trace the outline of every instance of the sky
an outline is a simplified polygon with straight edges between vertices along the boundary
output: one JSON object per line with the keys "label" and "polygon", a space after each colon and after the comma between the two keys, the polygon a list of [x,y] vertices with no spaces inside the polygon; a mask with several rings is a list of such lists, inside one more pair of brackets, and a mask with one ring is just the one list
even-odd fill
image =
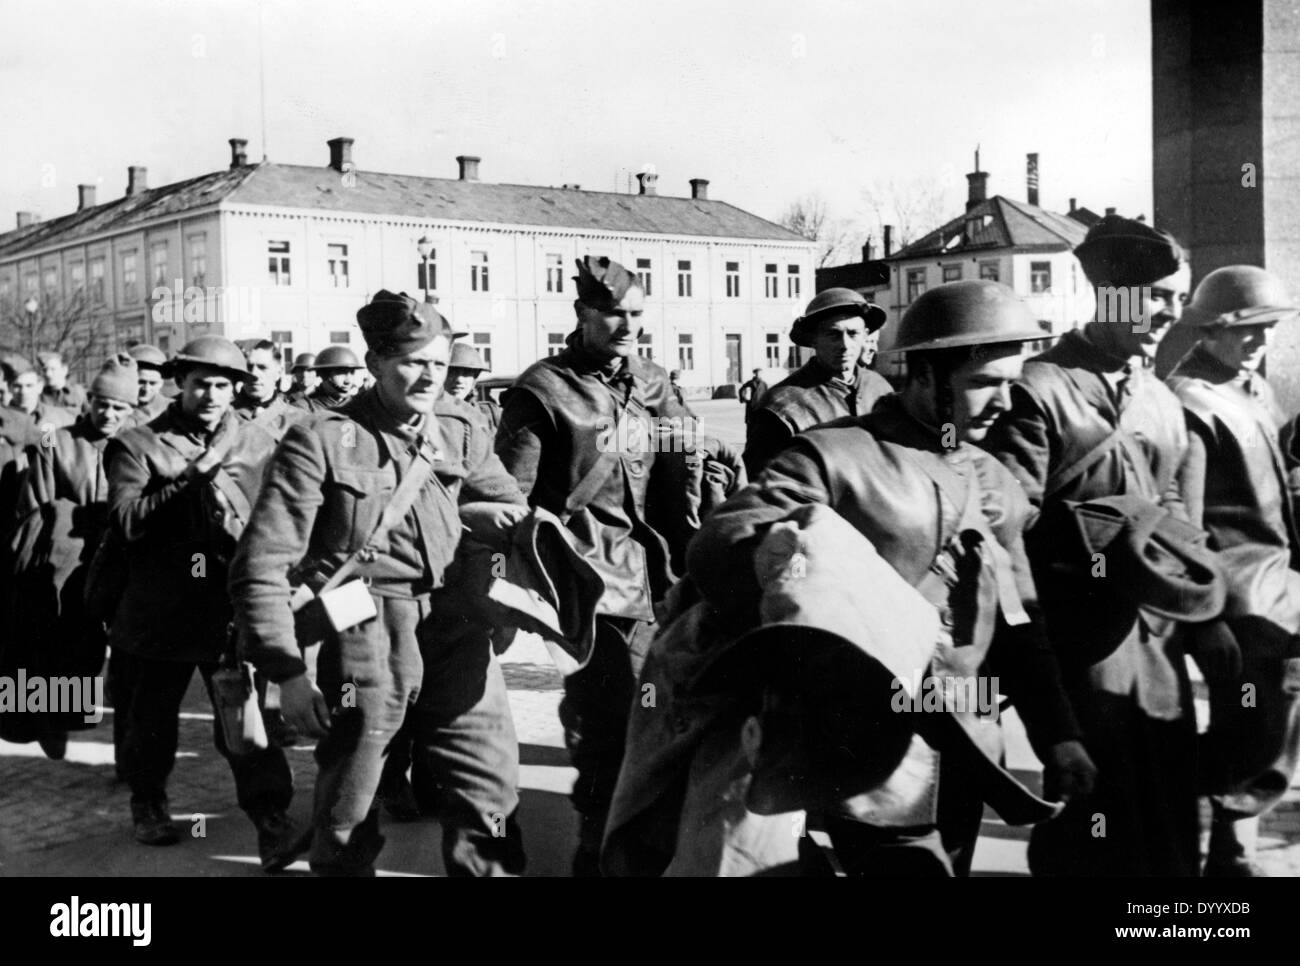
{"label": "sky", "polygon": [[[0,230],[11,230],[17,210],[34,210],[47,219],[75,210],[78,183],[96,183],[100,203],[123,195],[128,165],[145,165],[155,186],[227,167],[230,137],[247,137],[250,159],[324,166],[329,137],[354,137],[358,169],[456,178],[456,154],[481,155],[481,180],[627,191],[629,176],[651,163],[659,175],[659,194],[688,196],[691,177],[710,179],[710,195],[774,220],[795,199],[816,192],[834,216],[865,224],[872,218],[863,192],[922,186],[944,192],[958,215],[977,143],[991,193],[1025,199],[1025,153],[1040,155],[1041,204],[1064,212],[1071,196],[1098,212],[1111,205],[1128,214],[1151,212],[1150,30],[1147,0],[801,0],[659,0],[641,5],[562,0],[0,0]],[[265,83],[265,140],[259,65],[259,18]]]}

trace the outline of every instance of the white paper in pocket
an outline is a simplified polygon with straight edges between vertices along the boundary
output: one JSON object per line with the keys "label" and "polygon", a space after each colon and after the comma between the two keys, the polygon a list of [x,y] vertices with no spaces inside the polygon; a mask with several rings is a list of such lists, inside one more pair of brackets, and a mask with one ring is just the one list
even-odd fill
{"label": "white paper in pocket", "polygon": [[337,632],[345,631],[377,616],[377,610],[373,600],[364,582],[356,578],[318,596],[331,627]]}

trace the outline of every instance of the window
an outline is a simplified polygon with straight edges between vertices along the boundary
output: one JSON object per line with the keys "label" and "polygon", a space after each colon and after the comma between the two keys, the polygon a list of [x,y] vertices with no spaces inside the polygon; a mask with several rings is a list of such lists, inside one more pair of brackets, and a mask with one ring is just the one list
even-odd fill
{"label": "window", "polygon": [[780,336],[776,333],[767,333],[765,337],[765,360],[767,368],[780,368]]}
{"label": "window", "polygon": [[994,262],[982,262],[979,267],[979,275],[980,279],[989,281],[1000,282],[1000,272],[998,263]]}
{"label": "window", "polygon": [[333,287],[340,288],[349,287],[348,245],[344,244],[327,244],[327,262],[328,274],[332,281]]}
{"label": "window", "polygon": [[350,332],[346,331],[334,331],[330,333],[330,340],[331,344],[341,344],[345,345],[350,343]]}
{"label": "window", "polygon": [[426,281],[426,264],[424,260],[417,264],[417,287],[421,289],[436,290],[437,284],[436,250],[431,249],[427,261],[428,277]]}
{"label": "window", "polygon": [[677,264],[678,266],[677,283],[679,297],[691,297],[692,293],[692,275],[691,262],[688,260],[679,260]]}
{"label": "window", "polygon": [[638,355],[647,360],[653,361],[653,347],[652,336],[648,333],[642,332],[638,337],[637,351]]}
{"label": "window", "polygon": [[693,334],[679,334],[678,339],[678,368],[684,372],[693,370],[694,366],[694,359]]}
{"label": "window", "polygon": [[188,237],[187,241],[189,246],[190,264],[190,285],[202,288],[206,283],[206,234],[196,234]]}
{"label": "window", "polygon": [[144,341],[144,320],[140,318],[119,323],[116,327],[116,331],[119,345],[132,346]]}
{"label": "window", "polygon": [[652,295],[652,283],[651,260],[647,258],[638,258],[636,261],[636,276],[646,296]]}
{"label": "window", "polygon": [[566,334],[561,332],[547,332],[547,351],[546,353],[548,357],[558,355],[565,347]]}
{"label": "window", "polygon": [[1031,262],[1031,293],[1036,294],[1050,293],[1052,287],[1051,278],[1051,262]]}
{"label": "window", "polygon": [[488,369],[492,369],[492,354],[491,337],[490,333],[479,332],[472,335],[472,340],[473,346],[479,353]]}
{"label": "window", "polygon": [[42,285],[43,289],[47,294],[51,294],[55,292],[58,286],[58,271],[56,267],[52,266],[48,266],[44,268],[42,275]]}
{"label": "window", "polygon": [[944,283],[959,281],[963,278],[962,264],[951,264],[942,266],[942,278]]}
{"label": "window", "polygon": [[7,278],[0,281],[0,304],[8,300],[11,294],[12,288],[12,283],[10,279]]}
{"label": "window", "polygon": [[122,261],[123,301],[130,302],[137,300],[136,285],[136,253],[134,251],[123,254]]}
{"label": "window", "polygon": [[167,263],[168,245],[167,241],[152,243],[150,250],[151,278],[154,287],[161,287],[167,285]]}
{"label": "window", "polygon": [[730,298],[737,298],[740,294],[740,287],[739,262],[727,262],[725,265],[725,272],[726,296]]}
{"label": "window", "polygon": [[85,286],[85,267],[84,262],[74,262],[69,267],[69,276],[72,293],[77,294],[83,291]]}
{"label": "window", "polygon": [[770,298],[777,298],[779,294],[779,287],[778,266],[775,264],[765,264],[765,297]]}
{"label": "window", "polygon": [[24,276],[23,284],[24,292],[27,297],[34,297],[38,295],[39,289],[39,280],[37,275],[33,273]]}
{"label": "window", "polygon": [[268,246],[268,260],[269,284],[276,286],[291,286],[290,242],[286,241],[269,241]]}
{"label": "window", "polygon": [[798,299],[801,294],[801,283],[799,265],[788,265],[787,298]]}
{"label": "window", "polygon": [[563,255],[553,253],[546,256],[547,265],[546,270],[546,292],[563,293]]}
{"label": "window", "polygon": [[906,275],[907,295],[906,301],[910,303],[916,300],[926,290],[925,269],[913,269],[907,271]]}
{"label": "window", "polygon": [[471,269],[471,291],[489,292],[488,259],[488,253],[484,251],[472,251],[470,255]]}
{"label": "window", "polygon": [[105,259],[102,255],[91,259],[90,264],[90,293],[92,301],[97,304],[103,304],[105,300]]}

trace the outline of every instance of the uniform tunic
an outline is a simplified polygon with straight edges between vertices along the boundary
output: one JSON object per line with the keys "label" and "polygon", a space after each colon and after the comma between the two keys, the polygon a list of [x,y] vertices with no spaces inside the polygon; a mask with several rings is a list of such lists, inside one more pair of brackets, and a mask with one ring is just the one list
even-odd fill
{"label": "uniform tunic", "polygon": [[302,408],[291,405],[282,394],[276,392],[266,404],[260,405],[242,395],[235,403],[233,408],[237,416],[262,428],[278,443],[283,437],[291,425],[305,418]]}

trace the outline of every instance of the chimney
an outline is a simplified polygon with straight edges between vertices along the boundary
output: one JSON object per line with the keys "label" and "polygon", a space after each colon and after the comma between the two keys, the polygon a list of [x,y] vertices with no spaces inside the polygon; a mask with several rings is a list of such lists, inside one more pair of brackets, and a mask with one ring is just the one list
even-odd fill
{"label": "chimney", "polygon": [[639,194],[652,196],[657,195],[657,173],[650,171],[638,173],[637,178],[639,185]]}
{"label": "chimney", "polygon": [[329,167],[341,173],[351,171],[353,167],[352,154],[353,139],[349,137],[337,137],[326,141],[330,152],[330,158]]}
{"label": "chimney", "polygon": [[1106,207],[1105,210],[1105,216],[1111,216],[1116,215],[1117,211],[1115,207]]}
{"label": "chimney", "polygon": [[1027,197],[1028,203],[1035,206],[1039,206],[1039,186],[1038,153],[1027,153]]}
{"label": "chimney", "polygon": [[883,257],[886,258],[890,257],[892,253],[892,245],[893,225],[883,225]]}
{"label": "chimney", "polygon": [[78,205],[78,211],[93,207],[96,205],[96,186],[89,184],[80,184],[78,187],[79,198]]}
{"label": "chimney", "polygon": [[580,184],[574,183],[566,183],[562,185],[562,190],[580,190],[581,187]]}
{"label": "chimney", "polygon": [[1077,199],[1072,196],[1069,200],[1069,213],[1074,213],[1077,209],[1076,203]]}
{"label": "chimney", "polygon": [[986,200],[987,181],[988,173],[980,171],[979,164],[979,148],[977,147],[975,153],[975,170],[966,175],[968,182],[968,199],[965,210],[969,211],[976,206]]}
{"label": "chimney", "polygon": [[869,237],[862,246],[862,259],[864,264],[870,262],[874,259],[874,248],[873,239]]}
{"label": "chimney", "polygon": [[36,213],[28,211],[19,211],[17,214],[17,228],[23,228],[28,227],[39,222],[39,217]]}
{"label": "chimney", "polygon": [[247,140],[239,138],[230,138],[229,143],[231,150],[231,157],[230,168],[233,169],[247,165],[247,154],[246,152]]}
{"label": "chimney", "polygon": [[126,196],[133,196],[144,192],[147,188],[147,168],[143,166],[130,166],[128,169],[128,184],[126,190]]}
{"label": "chimney", "polygon": [[696,200],[708,200],[708,188],[709,182],[707,179],[696,178],[690,179],[691,191],[691,197]]}
{"label": "chimney", "polygon": [[459,167],[459,180],[464,181],[479,181],[479,174],[478,167],[482,157],[474,156],[462,155],[455,157]]}

